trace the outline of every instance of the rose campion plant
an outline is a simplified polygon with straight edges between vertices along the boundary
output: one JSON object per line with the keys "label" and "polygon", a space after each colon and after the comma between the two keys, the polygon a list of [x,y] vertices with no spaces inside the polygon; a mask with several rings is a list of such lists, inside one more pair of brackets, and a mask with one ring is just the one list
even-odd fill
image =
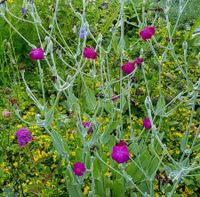
{"label": "rose campion plant", "polygon": [[128,148],[126,144],[122,139],[120,142],[115,145],[112,149],[112,153],[111,155],[112,159],[116,161],[116,162],[120,164],[121,163],[127,162],[130,158],[130,156]]}
{"label": "rose campion plant", "polygon": [[147,117],[143,119],[143,127],[146,129],[151,129],[152,127],[151,120]]}
{"label": "rose campion plant", "polygon": [[33,48],[29,54],[30,59],[33,61],[37,60],[41,60],[44,59],[44,50],[41,48],[34,48],[34,50]]}
{"label": "rose campion plant", "polygon": [[143,40],[147,40],[151,39],[153,35],[154,35],[156,30],[154,26],[148,26],[146,27],[142,30],[140,32],[140,36]]}
{"label": "rose campion plant", "polygon": [[84,163],[80,162],[78,162],[74,164],[73,169],[73,173],[78,176],[83,176],[84,172],[85,174],[86,169]]}
{"label": "rose campion plant", "polygon": [[85,58],[89,59],[93,59],[93,60],[97,58],[97,54],[95,50],[91,48],[84,48],[83,55]]}
{"label": "rose campion plant", "polygon": [[135,68],[135,63],[133,62],[128,62],[126,63],[121,66],[121,69],[125,74],[129,74],[133,72]]}

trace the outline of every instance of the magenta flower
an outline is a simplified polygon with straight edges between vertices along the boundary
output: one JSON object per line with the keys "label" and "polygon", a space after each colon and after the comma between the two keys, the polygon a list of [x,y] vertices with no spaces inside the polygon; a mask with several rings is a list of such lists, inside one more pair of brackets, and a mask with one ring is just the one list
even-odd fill
{"label": "magenta flower", "polygon": [[85,174],[86,169],[84,163],[80,162],[78,162],[74,164],[73,169],[74,174],[78,176],[83,176],[84,172]]}
{"label": "magenta flower", "polygon": [[96,59],[97,58],[97,54],[95,50],[91,48],[84,48],[83,55],[85,58],[90,59]]}
{"label": "magenta flower", "polygon": [[115,101],[121,97],[118,95],[113,95],[111,98],[112,101]]}
{"label": "magenta flower", "polygon": [[128,62],[126,63],[121,66],[121,70],[126,74],[129,74],[133,72],[135,68],[135,62]]}
{"label": "magenta flower", "polygon": [[155,34],[155,30],[156,30],[154,26],[148,26],[146,27],[142,30],[140,32],[140,37],[144,40],[152,39],[150,38]]}
{"label": "magenta flower", "polygon": [[44,50],[41,48],[34,48],[34,50],[33,48],[29,54],[30,59],[34,61],[35,60],[40,60],[44,59]]}
{"label": "magenta flower", "polygon": [[139,66],[141,66],[141,65],[144,60],[143,58],[137,57],[134,62],[136,64]]}
{"label": "magenta flower", "polygon": [[5,109],[2,113],[3,116],[7,118],[10,117],[11,113],[10,111],[6,110]]}
{"label": "magenta flower", "polygon": [[127,145],[126,144],[124,141],[121,141],[115,145],[112,149],[112,153],[111,155],[112,159],[119,163],[123,163],[128,161],[130,158],[130,156]]}
{"label": "magenta flower", "polygon": [[143,127],[147,129],[151,129],[152,126],[151,121],[148,117],[146,118],[144,118],[143,121]]}
{"label": "magenta flower", "polygon": [[87,129],[88,130],[88,134],[93,132],[93,127],[91,123],[92,122],[87,121],[86,122],[82,122],[83,127]]}
{"label": "magenta flower", "polygon": [[15,135],[18,139],[18,142],[19,146],[23,147],[27,144],[34,139],[32,135],[31,134],[28,129],[24,128],[22,128],[18,130],[15,134]]}

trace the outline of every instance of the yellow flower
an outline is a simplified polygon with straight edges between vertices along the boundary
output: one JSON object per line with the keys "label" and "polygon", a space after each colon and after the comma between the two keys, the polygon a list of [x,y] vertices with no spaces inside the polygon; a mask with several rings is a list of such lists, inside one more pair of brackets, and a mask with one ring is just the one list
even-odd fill
{"label": "yellow flower", "polygon": [[175,135],[179,137],[182,137],[184,135],[182,133],[176,132]]}
{"label": "yellow flower", "polygon": [[17,164],[19,163],[15,162],[14,161],[13,166],[17,167],[19,165]]}
{"label": "yellow flower", "polygon": [[47,155],[48,154],[44,151],[42,151],[41,154],[42,157],[46,157]]}
{"label": "yellow flower", "polygon": [[97,88],[101,86],[101,82],[96,82],[95,87]]}
{"label": "yellow flower", "polygon": [[159,197],[160,196],[158,192],[156,192],[155,195],[155,197]]}
{"label": "yellow flower", "polygon": [[52,127],[53,129],[57,129],[57,125],[55,124],[53,124]]}
{"label": "yellow flower", "polygon": [[26,183],[22,183],[23,188],[24,187],[28,185]]}
{"label": "yellow flower", "polygon": [[134,154],[132,153],[130,153],[130,157],[133,158],[134,156]]}
{"label": "yellow flower", "polygon": [[63,158],[61,161],[61,166],[65,166],[65,160]]}
{"label": "yellow flower", "polygon": [[75,139],[73,134],[70,134],[69,138],[70,140],[74,140]]}
{"label": "yellow flower", "polygon": [[87,195],[89,193],[90,189],[90,187],[89,186],[85,186],[84,188],[83,195]]}
{"label": "yellow flower", "polygon": [[8,3],[13,3],[15,1],[13,0],[8,0]]}
{"label": "yellow flower", "polygon": [[4,163],[3,161],[0,165],[1,169],[2,168],[6,167],[5,161]]}
{"label": "yellow flower", "polygon": [[18,124],[17,126],[16,124],[16,128],[18,128],[18,129],[23,127],[22,124]]}
{"label": "yellow flower", "polygon": [[23,120],[25,120],[29,117],[27,115],[23,115],[22,119],[23,117]]}
{"label": "yellow flower", "polygon": [[109,177],[111,176],[111,172],[107,171],[104,175],[104,176]]}
{"label": "yellow flower", "polygon": [[34,112],[35,110],[35,108],[34,107],[30,107],[29,111]]}
{"label": "yellow flower", "polygon": [[175,154],[180,154],[180,151],[178,150],[174,151],[177,153]]}
{"label": "yellow flower", "polygon": [[71,154],[72,156],[76,156],[76,152],[74,151],[72,151]]}
{"label": "yellow flower", "polygon": [[14,134],[13,136],[12,134],[11,139],[14,140],[15,138]]}
{"label": "yellow flower", "polygon": [[46,186],[50,187],[51,185],[52,184],[48,181],[47,180]]}
{"label": "yellow flower", "polygon": [[99,65],[99,61],[97,60],[94,62],[98,65]]}
{"label": "yellow flower", "polygon": [[157,183],[155,184],[154,185],[154,190],[158,190],[159,188]]}
{"label": "yellow flower", "polygon": [[184,196],[192,195],[193,193],[192,189],[191,191],[187,186],[185,189],[185,193],[184,191],[185,195]]}

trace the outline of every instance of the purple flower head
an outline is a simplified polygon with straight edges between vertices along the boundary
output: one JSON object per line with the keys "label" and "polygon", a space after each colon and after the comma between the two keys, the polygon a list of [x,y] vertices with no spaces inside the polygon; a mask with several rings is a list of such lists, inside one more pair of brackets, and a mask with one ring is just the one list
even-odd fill
{"label": "purple flower head", "polygon": [[15,134],[15,135],[18,139],[18,142],[19,146],[23,147],[27,144],[34,139],[32,135],[31,134],[28,129],[24,128],[22,128],[18,130]]}
{"label": "purple flower head", "polygon": [[10,117],[11,113],[11,112],[5,109],[2,113],[3,116],[7,118]]}
{"label": "purple flower head", "polygon": [[154,26],[148,26],[146,27],[142,30],[140,32],[140,37],[144,40],[146,40],[151,39],[151,38],[155,33],[156,30]]}
{"label": "purple flower head", "polygon": [[89,34],[88,33],[85,26],[82,26],[79,31],[79,37],[82,39],[87,38],[85,37]]}
{"label": "purple flower head", "polygon": [[44,59],[44,50],[41,48],[34,48],[34,50],[33,48],[29,54],[30,59],[34,61],[35,60],[40,60]]}
{"label": "purple flower head", "polygon": [[97,54],[95,50],[91,48],[84,48],[83,55],[85,58],[90,59],[96,59],[97,58]]}
{"label": "purple flower head", "polygon": [[78,176],[83,176],[84,172],[85,174],[86,169],[84,163],[80,162],[78,162],[74,164],[73,169],[74,174]]}
{"label": "purple flower head", "polygon": [[118,163],[122,163],[127,162],[130,158],[130,156],[127,145],[126,144],[124,141],[121,141],[115,145],[112,149],[112,153],[111,155],[112,159],[116,161]]}
{"label": "purple flower head", "polygon": [[24,17],[27,13],[27,9],[23,7],[22,6],[21,12]]}
{"label": "purple flower head", "polygon": [[111,98],[112,101],[115,101],[119,98],[121,97],[118,95],[113,95]]}
{"label": "purple flower head", "polygon": [[83,127],[87,129],[88,133],[88,134],[93,132],[93,127],[91,123],[92,122],[87,121],[86,122],[82,122]]}
{"label": "purple flower head", "polygon": [[143,127],[147,129],[151,129],[152,125],[150,120],[147,116],[147,118],[144,118],[143,121]]}
{"label": "purple flower head", "polygon": [[141,66],[141,65],[144,60],[143,58],[137,57],[134,62],[136,64],[139,66]]}
{"label": "purple flower head", "polygon": [[121,66],[121,70],[126,74],[129,74],[133,72],[135,68],[135,62],[128,62],[126,63]]}

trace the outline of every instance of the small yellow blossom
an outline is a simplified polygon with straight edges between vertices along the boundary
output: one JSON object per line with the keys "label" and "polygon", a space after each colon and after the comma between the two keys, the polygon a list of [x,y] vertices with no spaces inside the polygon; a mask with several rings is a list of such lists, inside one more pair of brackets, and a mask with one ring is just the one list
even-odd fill
{"label": "small yellow blossom", "polygon": [[96,59],[95,64],[99,65],[99,61],[97,60]]}
{"label": "small yellow blossom", "polygon": [[15,162],[14,161],[13,166],[17,167],[19,165],[17,164],[19,163]]}
{"label": "small yellow blossom", "polygon": [[28,116],[27,115],[23,115],[22,118],[23,120],[27,120],[28,118]]}
{"label": "small yellow blossom", "polygon": [[72,151],[71,154],[72,156],[76,156],[76,152],[74,151]]}
{"label": "small yellow blossom", "polygon": [[15,1],[13,0],[8,0],[8,3],[13,3]]}
{"label": "small yellow blossom", "polygon": [[16,128],[18,128],[18,129],[23,127],[22,124],[18,124],[17,126],[16,124]]}
{"label": "small yellow blossom", "polygon": [[109,177],[111,176],[111,172],[107,171],[104,175],[104,176]]}
{"label": "small yellow blossom", "polygon": [[180,154],[180,151],[178,150],[174,151],[177,153],[175,154]]}
{"label": "small yellow blossom", "polygon": [[84,114],[82,118],[84,123],[85,122],[87,121],[87,118]]}
{"label": "small yellow blossom", "polygon": [[85,186],[84,189],[83,194],[86,195],[89,193],[90,189],[90,187],[89,186]]}
{"label": "small yellow blossom", "polygon": [[158,190],[159,188],[157,183],[155,184],[154,185],[154,190]]}
{"label": "small yellow blossom", "polygon": [[73,134],[70,134],[69,138],[70,140],[74,140],[75,139]]}

